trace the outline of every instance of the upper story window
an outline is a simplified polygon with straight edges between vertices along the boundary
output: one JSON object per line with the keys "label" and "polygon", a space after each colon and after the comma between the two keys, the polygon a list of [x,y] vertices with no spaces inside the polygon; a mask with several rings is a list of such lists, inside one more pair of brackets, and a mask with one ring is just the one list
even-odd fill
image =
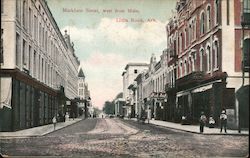
{"label": "upper story window", "polygon": [[200,35],[203,35],[205,32],[205,15],[203,11],[200,16]]}
{"label": "upper story window", "polygon": [[181,55],[183,49],[182,48],[183,43],[182,40],[183,42],[183,37],[182,33],[180,33],[179,42],[179,50]]}
{"label": "upper story window", "polygon": [[189,24],[189,30],[188,28],[189,32],[188,30],[188,36],[189,42],[188,43],[190,44],[192,40],[192,33],[193,35],[192,30],[192,23]]}
{"label": "upper story window", "polygon": [[209,31],[211,27],[211,7],[209,4],[207,7],[207,18],[206,21],[207,19],[206,25],[207,23],[207,31]]}
{"label": "upper story window", "polygon": [[218,24],[219,20],[219,0],[215,0],[215,6],[214,13],[215,11],[214,16],[215,14],[214,18],[215,16],[215,24]]}
{"label": "upper story window", "polygon": [[26,28],[27,23],[26,25],[27,21],[26,13],[27,9],[27,4],[26,0],[24,0],[23,3],[23,11],[22,9],[23,13],[22,17],[23,19],[23,26]]}
{"label": "upper story window", "polygon": [[4,54],[3,49],[3,29],[1,29],[1,44],[0,57],[0,63],[3,63],[4,59],[3,61],[3,52]]}
{"label": "upper story window", "polygon": [[20,2],[22,1],[18,0],[16,2],[16,16],[17,20],[20,20],[20,10],[21,6],[20,8]]}
{"label": "upper story window", "polygon": [[250,0],[244,0],[244,8],[243,12],[246,13],[250,13]]}
{"label": "upper story window", "polygon": [[207,53],[206,52],[207,60],[207,70],[208,72],[211,71],[211,49],[209,45],[208,45],[206,49]]}
{"label": "upper story window", "polygon": [[79,83],[79,87],[83,87],[83,83]]}
{"label": "upper story window", "polygon": [[1,13],[5,12],[4,11],[4,0],[1,0]]}
{"label": "upper story window", "polygon": [[200,71],[204,71],[204,64],[202,63],[204,63],[203,59],[204,61],[204,50],[202,47],[200,50]]}
{"label": "upper story window", "polygon": [[213,61],[213,69],[214,69],[218,68],[218,64],[219,54],[219,48],[218,41],[215,41],[214,44],[214,49],[212,57]]}
{"label": "upper story window", "polygon": [[196,19],[195,17],[192,21],[193,29],[193,38],[195,41],[196,37]]}
{"label": "upper story window", "polygon": [[134,73],[137,74],[138,70],[137,72],[137,69],[134,69]]}

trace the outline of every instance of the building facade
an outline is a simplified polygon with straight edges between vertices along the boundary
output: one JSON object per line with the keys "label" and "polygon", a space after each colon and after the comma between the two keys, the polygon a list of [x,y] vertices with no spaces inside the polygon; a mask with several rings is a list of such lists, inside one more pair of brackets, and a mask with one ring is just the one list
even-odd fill
{"label": "building facade", "polygon": [[87,82],[85,80],[85,76],[81,67],[78,74],[78,97],[79,101],[78,108],[82,110],[86,118],[89,115],[93,116],[94,109],[93,108],[91,102],[90,91],[89,91]]}
{"label": "building facade", "polygon": [[128,63],[125,68],[125,70],[122,74],[123,78],[123,98],[125,101],[124,112],[124,116],[128,117],[132,117],[131,116],[132,113],[134,118],[135,114],[135,101],[133,95],[133,90],[128,87],[131,87],[134,83],[135,82],[134,80],[137,76],[139,74],[143,71],[147,69],[148,69],[148,64],[144,63]]}
{"label": "building facade", "polygon": [[[167,32],[168,46],[167,52],[168,56],[167,60],[169,68],[168,70],[169,78],[166,88],[166,92],[168,96],[169,107],[171,106],[169,114],[172,120],[179,122],[183,116],[189,119],[191,123],[198,123],[200,112],[204,111],[206,115],[215,118],[217,125],[219,122],[219,115],[222,109],[226,109],[228,116],[228,126],[235,129],[239,123],[239,115],[246,121],[249,117],[249,113],[239,113],[240,106],[239,102],[247,102],[236,96],[240,91],[243,96],[240,97],[246,98],[247,90],[249,87],[249,72],[245,72],[242,77],[242,53],[241,49],[242,29],[240,22],[242,3],[236,0],[204,0],[200,1],[192,0],[179,0],[177,4],[175,16],[171,19],[166,28]],[[249,39],[250,29],[245,29],[244,41]],[[241,108],[250,108],[246,105],[241,104]],[[248,87],[243,90],[245,94],[241,92],[243,87]],[[249,125],[243,124],[247,127]],[[248,58],[249,60],[249,51]]]}
{"label": "building facade", "polygon": [[71,100],[77,97],[77,71],[80,63],[74,52],[74,48],[67,33],[63,36],[60,31],[55,20],[52,15],[45,0],[9,0],[7,1],[1,1],[1,5],[2,9],[1,14],[1,38],[2,42],[1,57],[1,93],[0,116],[0,131],[13,131],[42,125],[50,123],[53,116],[59,113],[63,115],[67,109],[67,104],[71,104]]}

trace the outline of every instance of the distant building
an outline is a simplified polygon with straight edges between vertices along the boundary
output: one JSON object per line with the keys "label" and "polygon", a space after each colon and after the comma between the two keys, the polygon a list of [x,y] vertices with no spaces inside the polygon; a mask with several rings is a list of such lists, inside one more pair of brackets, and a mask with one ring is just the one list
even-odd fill
{"label": "distant building", "polygon": [[66,105],[70,105],[72,100],[77,96],[77,71],[80,63],[75,54],[74,47],[70,40],[70,37],[66,31],[64,37],[61,32],[47,5],[46,1],[42,0],[37,1],[31,0],[5,0],[1,2],[1,50],[0,54],[1,76],[0,80],[1,88],[0,121],[0,131],[13,131],[47,124],[51,122],[53,116],[59,114],[63,115],[67,109]]}
{"label": "distant building", "polygon": [[89,91],[87,82],[85,80],[85,75],[81,67],[78,74],[78,97],[80,100],[80,102],[78,106],[80,108],[81,108],[84,112],[86,118],[88,114],[89,114],[93,116],[93,111],[94,113],[93,109],[90,96],[90,91]]}
{"label": "distant building", "polygon": [[133,84],[134,82],[134,80],[137,76],[139,74],[143,71],[148,69],[148,64],[144,63],[128,63],[125,68],[125,70],[122,74],[123,78],[123,97],[125,101],[124,111],[124,115],[127,117],[131,117],[131,113],[134,117],[135,113],[134,111],[135,107],[135,105],[132,95],[133,92],[130,88],[129,90],[129,86]]}

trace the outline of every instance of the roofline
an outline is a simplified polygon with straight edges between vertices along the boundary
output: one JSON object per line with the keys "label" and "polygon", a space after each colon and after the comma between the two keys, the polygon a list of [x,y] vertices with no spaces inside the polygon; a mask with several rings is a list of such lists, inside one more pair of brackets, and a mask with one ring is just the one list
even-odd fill
{"label": "roofline", "polygon": [[149,66],[149,64],[145,63],[128,63],[125,68],[125,70],[127,70],[129,66]]}

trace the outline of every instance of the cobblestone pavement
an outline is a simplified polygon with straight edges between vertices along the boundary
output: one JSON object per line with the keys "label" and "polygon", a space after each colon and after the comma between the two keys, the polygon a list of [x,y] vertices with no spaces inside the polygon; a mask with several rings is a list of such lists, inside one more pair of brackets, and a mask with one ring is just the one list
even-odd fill
{"label": "cobblestone pavement", "polygon": [[1,153],[12,156],[34,156],[83,157],[140,157],[144,158],[151,157],[231,157],[246,157],[249,151],[248,148],[249,147],[248,136],[207,135],[195,134],[165,128],[147,124],[142,124],[134,121],[114,119],[86,119],[70,126],[41,137],[13,139],[5,139],[1,140]]}

